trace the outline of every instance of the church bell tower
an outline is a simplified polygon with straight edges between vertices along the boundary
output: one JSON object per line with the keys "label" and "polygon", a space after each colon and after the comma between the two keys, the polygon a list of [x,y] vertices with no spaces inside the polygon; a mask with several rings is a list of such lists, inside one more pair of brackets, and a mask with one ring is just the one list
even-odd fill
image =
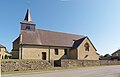
{"label": "church bell tower", "polygon": [[35,27],[36,25],[33,21],[32,23],[32,19],[30,13],[30,9],[27,9],[27,12],[25,17],[23,21],[19,23],[21,23],[21,30],[22,30],[35,31]]}

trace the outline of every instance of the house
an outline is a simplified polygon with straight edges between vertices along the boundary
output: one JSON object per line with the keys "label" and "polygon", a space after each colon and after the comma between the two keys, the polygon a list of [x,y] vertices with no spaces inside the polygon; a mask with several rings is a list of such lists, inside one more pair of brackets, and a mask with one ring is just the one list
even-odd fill
{"label": "house", "polygon": [[119,49],[113,53],[112,54],[112,60],[120,60],[120,49]]}
{"label": "house", "polygon": [[39,29],[36,28],[36,24],[32,21],[30,14],[30,10],[28,8],[27,11],[25,18],[21,23],[21,28],[19,36],[16,40],[13,41],[12,58],[15,59],[37,59],[51,61],[55,61],[63,59],[68,59],[85,60],[99,60],[99,55],[95,52],[97,51],[95,47],[87,36],[81,35],[72,34],[59,32],[52,31]]}
{"label": "house", "polygon": [[6,47],[0,44],[0,59],[9,59],[12,55],[7,52]]}

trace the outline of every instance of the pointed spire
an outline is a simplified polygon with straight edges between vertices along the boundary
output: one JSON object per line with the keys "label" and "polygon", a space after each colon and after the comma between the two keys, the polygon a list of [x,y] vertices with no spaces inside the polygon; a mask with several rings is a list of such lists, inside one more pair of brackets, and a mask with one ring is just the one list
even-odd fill
{"label": "pointed spire", "polygon": [[31,24],[35,26],[36,25],[32,20],[30,13],[30,9],[27,9],[27,10],[24,20],[21,22],[19,23],[24,24]]}
{"label": "pointed spire", "polygon": [[31,22],[29,21],[33,21],[32,20],[30,13],[30,9],[27,9],[27,11],[24,21]]}

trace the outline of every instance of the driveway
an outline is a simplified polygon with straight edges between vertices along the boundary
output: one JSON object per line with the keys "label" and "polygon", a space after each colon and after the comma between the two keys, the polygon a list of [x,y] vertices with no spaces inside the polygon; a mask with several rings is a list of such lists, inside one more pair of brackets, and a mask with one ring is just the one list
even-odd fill
{"label": "driveway", "polygon": [[56,69],[56,71],[42,72],[38,72],[23,74],[9,75],[2,75],[2,77],[120,77],[120,65],[118,66],[119,65],[115,66],[105,66],[97,67],[83,68],[75,69],[65,70],[61,70],[57,71]]}

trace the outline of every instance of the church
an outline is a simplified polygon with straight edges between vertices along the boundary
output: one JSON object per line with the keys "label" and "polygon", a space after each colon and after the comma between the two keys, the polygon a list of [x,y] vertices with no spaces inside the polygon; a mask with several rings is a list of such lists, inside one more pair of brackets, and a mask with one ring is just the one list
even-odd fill
{"label": "church", "polygon": [[13,41],[12,58],[15,59],[36,59],[50,61],[55,61],[63,59],[68,59],[85,60],[99,60],[99,56],[96,51],[97,51],[95,47],[87,36],[79,35],[75,34],[71,34],[67,33],[59,32],[52,31],[39,29],[36,28],[36,23],[33,22],[30,14],[30,10],[28,9],[27,8],[27,12],[23,21],[19,23],[21,24],[21,26],[20,33],[18,37]]}

